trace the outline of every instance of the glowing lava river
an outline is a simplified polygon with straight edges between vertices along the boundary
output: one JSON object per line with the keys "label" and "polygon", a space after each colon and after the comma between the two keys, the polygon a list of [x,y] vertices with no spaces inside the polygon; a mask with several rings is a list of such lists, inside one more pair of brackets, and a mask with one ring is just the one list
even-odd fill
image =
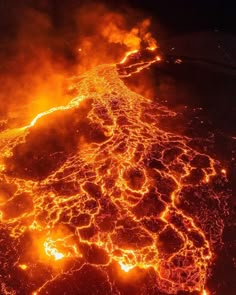
{"label": "glowing lava river", "polygon": [[0,294],[183,294],[207,294],[205,287],[209,268],[214,258],[214,244],[220,241],[223,228],[222,218],[216,217],[222,208],[220,197],[223,193],[215,190],[213,184],[224,180],[226,171],[213,158],[194,149],[190,143],[192,139],[161,129],[160,124],[162,118],[173,117],[174,113],[158,103],[131,91],[121,79],[133,71],[138,72],[151,63],[145,63],[129,67],[113,65],[101,65],[75,79],[71,87],[77,95],[65,106],[59,106],[38,115],[28,126],[16,129],[7,129],[0,134],[1,163],[0,182]]}

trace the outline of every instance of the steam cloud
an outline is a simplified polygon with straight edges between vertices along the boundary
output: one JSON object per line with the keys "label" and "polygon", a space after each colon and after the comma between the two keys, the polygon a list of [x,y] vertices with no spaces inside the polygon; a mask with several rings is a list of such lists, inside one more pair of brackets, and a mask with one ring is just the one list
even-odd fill
{"label": "steam cloud", "polygon": [[0,36],[2,41],[0,51],[1,68],[0,81],[2,88],[0,95],[0,128],[10,127],[28,122],[40,112],[57,105],[65,104],[71,99],[65,94],[66,86],[66,79],[73,75],[77,75],[99,64],[119,61],[126,51],[140,48],[143,42],[150,46],[156,46],[155,40],[149,32],[150,20],[145,18],[141,13],[133,13],[133,18],[127,17],[131,10],[126,7],[126,11],[116,11],[103,4],[88,3],[79,5],[72,0],[63,3],[56,1],[27,1],[21,2],[12,0],[8,2],[2,2],[3,16],[1,20]]}

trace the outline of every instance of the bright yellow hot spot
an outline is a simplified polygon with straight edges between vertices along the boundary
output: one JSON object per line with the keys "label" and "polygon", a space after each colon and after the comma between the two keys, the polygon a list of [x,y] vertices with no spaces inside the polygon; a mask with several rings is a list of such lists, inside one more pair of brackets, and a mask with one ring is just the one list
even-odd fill
{"label": "bright yellow hot spot", "polygon": [[223,169],[221,170],[222,174],[226,174],[227,173],[226,169]]}
{"label": "bright yellow hot spot", "polygon": [[5,165],[4,164],[0,164],[0,171],[4,171],[5,169]]}
{"label": "bright yellow hot spot", "polygon": [[23,270],[25,270],[29,267],[25,264],[20,264],[19,267],[20,268]]}
{"label": "bright yellow hot spot", "polygon": [[60,260],[66,256],[58,250],[55,245],[53,240],[49,239],[46,239],[48,240],[44,243],[44,247],[46,255],[53,258],[53,259],[57,261],[58,260]]}
{"label": "bright yellow hot spot", "polygon": [[64,259],[62,258],[77,257],[81,257],[80,252],[79,254],[75,243],[67,236],[62,237],[63,233],[61,232],[59,238],[58,236],[58,232],[56,238],[55,236],[55,232],[53,236],[51,236],[47,237],[42,244],[43,246],[43,250],[46,255],[47,258],[51,258],[52,260],[57,261]]}
{"label": "bright yellow hot spot", "polygon": [[122,270],[125,272],[129,272],[130,270],[134,268],[134,266],[132,265],[124,264],[121,262],[119,262],[120,265]]}

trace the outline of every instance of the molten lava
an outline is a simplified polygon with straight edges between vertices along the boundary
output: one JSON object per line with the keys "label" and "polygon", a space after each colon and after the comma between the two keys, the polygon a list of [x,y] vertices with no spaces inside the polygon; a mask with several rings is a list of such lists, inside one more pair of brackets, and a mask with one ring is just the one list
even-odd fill
{"label": "molten lava", "polygon": [[127,88],[121,79],[139,72],[153,63],[162,60],[151,47],[147,52],[130,52],[119,65],[101,65],[75,79],[71,87],[78,93],[68,105],[56,107],[36,116],[28,126],[2,132],[0,136],[1,160],[0,183],[0,249],[5,256],[0,263],[1,270],[0,285],[1,294],[54,294],[58,289],[57,294],[96,294],[118,294],[126,294],[122,286],[127,283],[124,277],[128,275],[135,294],[158,294],[159,291],[168,294],[175,294],[179,291],[206,293],[204,289],[206,283],[208,268],[214,257],[212,243],[219,240],[223,226],[221,220],[215,220],[211,211],[217,210],[220,200],[210,183],[227,172],[211,157],[196,150],[192,147],[190,138],[171,133],[160,128],[161,118],[176,116],[173,112],[155,102],[133,92]]}

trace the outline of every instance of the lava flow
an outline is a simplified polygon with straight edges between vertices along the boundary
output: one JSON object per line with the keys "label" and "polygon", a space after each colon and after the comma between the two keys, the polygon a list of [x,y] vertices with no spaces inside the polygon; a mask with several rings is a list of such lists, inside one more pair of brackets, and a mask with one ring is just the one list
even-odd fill
{"label": "lava flow", "polygon": [[164,130],[159,126],[162,118],[174,117],[175,113],[147,98],[132,92],[121,79],[139,72],[153,63],[162,61],[153,48],[142,51],[130,52],[120,64],[102,65],[97,67],[79,77],[74,78],[70,88],[78,94],[65,106],[56,107],[36,116],[28,126],[4,131],[0,134],[1,164],[0,179],[0,254],[0,294],[176,294],[181,291],[206,294],[205,287],[209,267],[214,258],[214,244],[220,241],[223,225],[222,220],[216,216],[220,209],[220,192],[214,190],[213,183],[224,177],[226,172],[213,158],[194,149],[191,144],[191,139]]}

